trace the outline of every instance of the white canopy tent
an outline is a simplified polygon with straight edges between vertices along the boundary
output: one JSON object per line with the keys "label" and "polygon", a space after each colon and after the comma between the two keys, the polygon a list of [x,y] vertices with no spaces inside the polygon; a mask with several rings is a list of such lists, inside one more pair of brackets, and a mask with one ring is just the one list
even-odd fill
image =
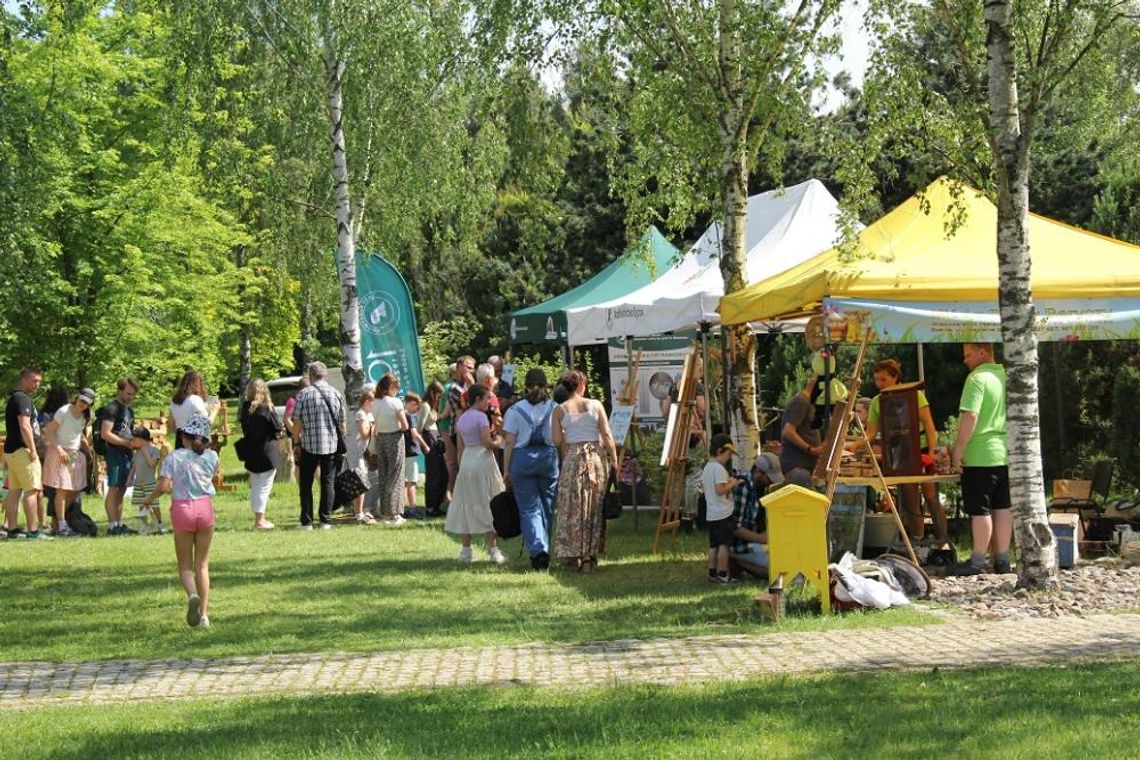
{"label": "white canopy tent", "polygon": [[[597,344],[616,337],[654,335],[691,328],[702,323],[719,324],[718,304],[724,293],[723,278],[719,266],[722,229],[720,222],[714,222],[676,265],[649,284],[622,297],[590,306],[567,310],[567,340],[570,345]],[[769,191],[749,198],[746,213],[747,282],[756,283],[784,272],[834,245],[840,237],[838,203],[818,180],[813,179],[780,191]]]}

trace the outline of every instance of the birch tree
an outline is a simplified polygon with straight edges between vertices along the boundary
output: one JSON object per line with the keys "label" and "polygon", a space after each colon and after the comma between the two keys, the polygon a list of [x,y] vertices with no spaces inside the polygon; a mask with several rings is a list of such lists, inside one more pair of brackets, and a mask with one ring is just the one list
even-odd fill
{"label": "birch tree", "polygon": [[[633,160],[618,185],[637,221],[648,221],[657,215],[674,230],[690,226],[698,213],[711,210],[725,225],[720,264],[726,294],[746,287],[745,217],[751,172],[761,160],[777,177],[782,159],[781,134],[801,130],[810,115],[812,98],[825,81],[812,64],[836,48],[836,40],[824,32],[840,6],[838,0],[801,0],[791,3],[762,0],[718,0],[706,3],[676,3],[669,0],[627,0],[602,3],[603,12],[616,21],[616,40],[635,85],[631,101]],[[730,327],[732,426],[742,445],[741,456],[748,462],[757,454],[759,435],[755,397],[756,342],[747,324]]]}
{"label": "birch tree", "polygon": [[[879,83],[870,85],[893,93],[891,123],[884,133],[913,144],[914,132],[930,126],[941,138],[935,165],[972,168],[985,175],[983,185],[993,188],[997,209],[997,257],[999,265],[999,302],[1004,358],[1007,370],[1007,421],[1010,481],[1020,582],[1030,588],[1056,588],[1057,582],[1054,541],[1047,519],[1042,468],[1038,386],[1038,351],[1031,283],[1031,250],[1027,222],[1030,200],[1032,146],[1039,119],[1053,100],[1094,84],[1103,94],[1117,86],[1112,77],[1121,50],[1135,48],[1119,39],[1110,47],[1107,42],[1122,30],[1134,29],[1138,7],[1130,0],[987,0],[984,4],[938,0],[933,3],[879,6],[891,23],[879,29],[894,37],[879,54]],[[953,51],[953,77],[939,81],[926,77],[930,62],[912,55],[921,36],[946,38]],[[931,84],[930,91],[898,89],[898,82]]]}

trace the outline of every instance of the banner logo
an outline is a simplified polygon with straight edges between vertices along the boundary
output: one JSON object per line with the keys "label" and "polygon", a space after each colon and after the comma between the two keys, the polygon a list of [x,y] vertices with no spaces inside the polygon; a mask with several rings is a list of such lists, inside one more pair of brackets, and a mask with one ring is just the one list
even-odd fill
{"label": "banner logo", "polygon": [[400,323],[400,314],[399,307],[395,299],[387,293],[382,291],[374,291],[361,298],[360,302],[361,316],[361,327],[370,334],[379,336],[388,334],[397,329]]}

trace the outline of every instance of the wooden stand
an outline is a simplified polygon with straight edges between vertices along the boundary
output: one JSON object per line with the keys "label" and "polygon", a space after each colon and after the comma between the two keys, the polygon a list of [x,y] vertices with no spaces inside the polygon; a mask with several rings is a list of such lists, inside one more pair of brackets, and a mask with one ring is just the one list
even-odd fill
{"label": "wooden stand", "polygon": [[[874,456],[871,443],[861,422],[854,412],[854,401],[857,397],[860,377],[868,343],[872,332],[868,328],[861,343],[852,380],[848,387],[847,400],[840,405],[840,413],[833,415],[825,444],[826,458],[819,459],[823,469],[823,476],[826,480],[826,495],[829,505],[832,500],[840,470],[845,433],[853,422],[857,425],[862,442],[870,453],[876,478],[880,485],[903,540],[909,558],[917,565],[919,564],[893,497],[878,462]],[[820,476],[820,469],[817,465],[816,475]]]}
{"label": "wooden stand", "polygon": [[698,351],[694,350],[686,359],[682,372],[675,417],[672,428],[672,437],[665,440],[667,473],[665,489],[662,495],[658,523],[656,528],[652,550],[655,555],[658,551],[662,534],[668,531],[672,532],[671,550],[675,545],[677,534],[680,525],[683,505],[689,443],[689,434],[692,424],[692,417],[696,412],[696,399]]}

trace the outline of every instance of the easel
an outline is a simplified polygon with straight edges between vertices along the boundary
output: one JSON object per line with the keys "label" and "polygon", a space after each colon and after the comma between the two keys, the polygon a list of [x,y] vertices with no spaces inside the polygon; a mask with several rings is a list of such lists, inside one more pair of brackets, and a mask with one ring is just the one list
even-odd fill
{"label": "easel", "polygon": [[[632,435],[636,435],[637,427],[637,419],[636,410],[639,381],[638,372],[642,356],[642,349],[637,350],[636,356],[632,356],[630,341],[627,337],[626,344],[627,366],[627,379],[625,387],[617,400],[621,406],[632,406],[634,410],[625,438],[618,453],[617,471],[614,476],[616,481],[620,483],[620,478],[625,456],[626,444]],[[635,475],[631,484],[631,493],[635,530],[638,526],[637,500],[636,491],[639,479]],[[618,490],[620,494],[620,484]]]}
{"label": "easel", "polygon": [[875,474],[902,537],[908,556],[915,564],[919,564],[894,500],[878,462],[874,456],[872,446],[861,421],[854,413],[854,402],[857,397],[862,369],[871,332],[868,328],[861,342],[851,383],[849,384],[847,397],[836,414],[832,415],[825,444],[825,457],[820,458],[814,474],[816,479],[826,479],[826,495],[829,506],[833,498],[839,474],[847,429],[855,422],[863,444],[871,454],[870,459],[873,465]]}
{"label": "easel", "polygon": [[690,432],[692,423],[692,415],[696,413],[696,396],[697,380],[696,365],[699,354],[695,349],[685,360],[679,388],[678,400],[675,405],[676,413],[671,430],[673,438],[665,440],[667,474],[652,551],[657,554],[662,533],[672,531],[671,549],[675,544],[678,530],[680,526],[684,495]]}

